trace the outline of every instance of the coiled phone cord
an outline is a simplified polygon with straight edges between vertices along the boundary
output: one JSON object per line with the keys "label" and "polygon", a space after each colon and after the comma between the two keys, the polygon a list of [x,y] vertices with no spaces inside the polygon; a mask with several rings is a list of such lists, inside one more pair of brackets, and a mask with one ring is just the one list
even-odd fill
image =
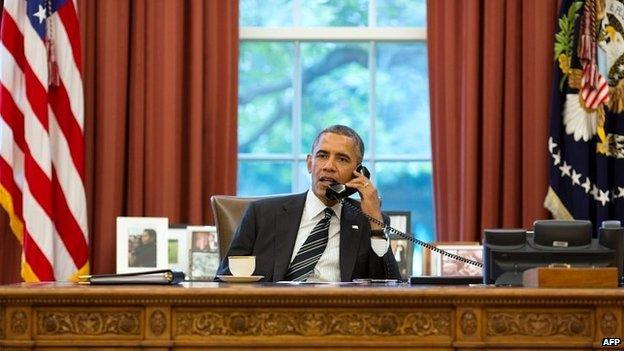
{"label": "coiled phone cord", "polygon": [[435,246],[420,240],[412,236],[402,232],[388,225],[383,222],[376,219],[365,213],[358,207],[342,198],[343,199],[339,199],[341,204],[346,205],[364,216],[370,221],[374,223],[379,225],[386,230],[391,232],[402,238],[406,239],[416,244],[438,253],[442,255],[458,261],[466,263],[478,267],[483,267],[482,263],[451,253],[441,249]]}

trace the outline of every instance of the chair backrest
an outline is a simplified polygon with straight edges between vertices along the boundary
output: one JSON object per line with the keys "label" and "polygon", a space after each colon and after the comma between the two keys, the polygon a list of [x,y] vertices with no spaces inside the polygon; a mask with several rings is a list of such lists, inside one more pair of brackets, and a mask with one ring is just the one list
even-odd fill
{"label": "chair backrest", "polygon": [[244,211],[250,202],[265,198],[267,196],[251,197],[240,197],[224,195],[215,195],[210,198],[219,240],[220,255],[222,259],[226,254],[233,236],[239,224]]}

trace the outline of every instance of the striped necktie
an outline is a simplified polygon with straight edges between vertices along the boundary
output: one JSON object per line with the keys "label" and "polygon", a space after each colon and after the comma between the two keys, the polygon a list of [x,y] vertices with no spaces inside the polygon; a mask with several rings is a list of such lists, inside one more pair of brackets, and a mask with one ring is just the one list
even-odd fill
{"label": "striped necktie", "polygon": [[327,245],[330,222],[332,216],[335,212],[330,208],[326,208],[324,211],[324,217],[317,223],[291,263],[286,274],[285,280],[296,281],[305,281],[314,270],[314,268],[325,250]]}

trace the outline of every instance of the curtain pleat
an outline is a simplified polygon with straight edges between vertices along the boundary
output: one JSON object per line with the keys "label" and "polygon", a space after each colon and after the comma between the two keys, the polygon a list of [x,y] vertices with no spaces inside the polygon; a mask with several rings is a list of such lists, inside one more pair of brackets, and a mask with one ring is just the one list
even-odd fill
{"label": "curtain pleat", "polygon": [[547,141],[553,40],[556,20],[557,0],[496,1],[476,0],[436,0],[428,1],[427,8],[433,165],[437,241],[480,241],[483,228],[531,227],[534,220],[549,217],[542,205],[548,184],[547,171]]}

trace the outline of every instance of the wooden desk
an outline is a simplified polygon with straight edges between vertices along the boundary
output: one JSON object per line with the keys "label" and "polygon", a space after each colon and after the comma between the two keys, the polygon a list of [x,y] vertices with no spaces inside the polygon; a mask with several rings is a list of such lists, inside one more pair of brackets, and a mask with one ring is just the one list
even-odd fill
{"label": "wooden desk", "polygon": [[435,349],[440,350],[502,348],[601,349],[603,337],[622,337],[622,315],[624,300],[624,289],[545,289],[481,287],[331,286],[231,285],[214,283],[188,284],[181,286],[83,286],[58,284],[27,284],[0,286],[0,349],[11,350],[45,349],[54,350],[105,348],[150,349],[263,349],[316,347],[320,348]]}

